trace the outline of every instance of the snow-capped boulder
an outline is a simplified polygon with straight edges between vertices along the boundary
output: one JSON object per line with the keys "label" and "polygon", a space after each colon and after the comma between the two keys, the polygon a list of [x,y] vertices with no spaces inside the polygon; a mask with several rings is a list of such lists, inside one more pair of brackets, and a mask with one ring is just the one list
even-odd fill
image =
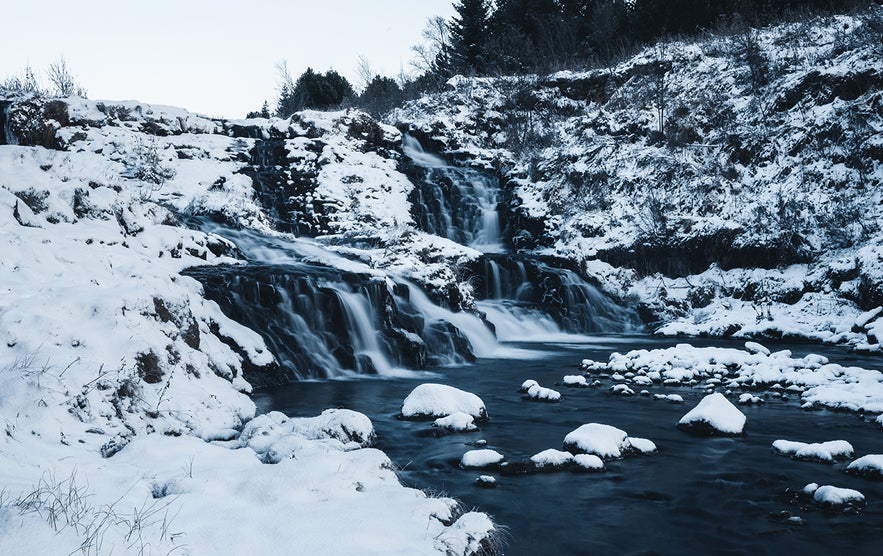
{"label": "snow-capped boulder", "polygon": [[617,384],[610,387],[610,391],[612,394],[622,396],[632,396],[636,393],[626,384]]}
{"label": "snow-capped boulder", "polygon": [[721,393],[714,393],[704,397],[699,404],[680,419],[676,428],[700,436],[736,436],[744,434],[746,419],[745,415],[737,408]]}
{"label": "snow-capped boulder", "polygon": [[484,402],[476,395],[447,385],[427,383],[418,386],[405,398],[401,410],[401,416],[407,419],[422,419],[446,417],[458,412],[465,413],[478,420],[483,420],[488,418]]}
{"label": "snow-capped boulder", "polygon": [[865,506],[866,502],[864,495],[859,491],[852,489],[837,487],[830,485],[819,486],[815,483],[812,483],[803,488],[803,493],[807,495],[811,495],[813,503],[825,509],[833,511],[855,511]]}
{"label": "snow-capped boulder", "polygon": [[769,349],[758,343],[749,341],[744,344],[747,351],[753,354],[761,354],[767,356],[769,356],[771,352]]}
{"label": "snow-capped boulder", "polygon": [[503,455],[496,451],[491,449],[480,449],[476,450],[470,450],[463,455],[460,462],[460,467],[464,469],[491,469],[496,468],[506,459]]}
{"label": "snow-capped boulder", "polygon": [[433,422],[433,426],[454,432],[470,432],[478,429],[474,422],[474,417],[464,412],[458,411],[446,417],[438,418]]}
{"label": "snow-capped boulder", "polygon": [[532,379],[528,379],[523,382],[518,391],[524,393],[526,393],[530,388],[534,386],[538,386],[538,382],[537,381]]}
{"label": "snow-capped boulder", "polygon": [[596,455],[592,454],[576,454],[573,459],[573,468],[575,471],[594,472],[600,472],[605,470],[604,464],[603,460]]}
{"label": "snow-capped boulder", "polygon": [[845,471],[849,474],[876,480],[883,480],[883,454],[869,454],[852,461],[847,467]]}
{"label": "snow-capped boulder", "polygon": [[497,482],[496,478],[490,475],[481,475],[475,479],[473,483],[476,487],[492,489],[497,487]]}
{"label": "snow-capped boulder", "polygon": [[585,387],[589,386],[586,377],[582,375],[565,375],[562,380],[562,385],[566,387]]}
{"label": "snow-capped boulder", "polygon": [[655,443],[647,439],[635,437],[630,437],[628,440],[632,447],[636,452],[645,455],[655,454],[658,450]]}
{"label": "snow-capped boulder", "polygon": [[561,395],[558,391],[543,387],[537,384],[532,384],[526,392],[526,397],[531,400],[550,402],[555,402],[560,401]]}
{"label": "snow-capped boulder", "polygon": [[837,460],[846,459],[851,458],[854,452],[852,445],[848,442],[843,440],[837,440],[820,443],[807,443],[784,440],[780,439],[773,442],[772,447],[772,451],[778,454],[790,456],[795,459],[828,463],[832,463]]}
{"label": "snow-capped boulder", "polygon": [[764,403],[764,399],[754,395],[750,393],[741,393],[738,399],[738,403],[741,405],[752,405],[757,404]]}
{"label": "snow-capped boulder", "polygon": [[572,461],[574,456],[569,452],[552,449],[547,449],[532,456],[530,460],[539,470],[546,471],[555,471],[567,468]]}
{"label": "snow-capped boulder", "polygon": [[655,394],[653,399],[660,400],[664,400],[674,404],[680,404],[685,402],[682,396],[677,394]]}
{"label": "snow-capped boulder", "polygon": [[651,453],[655,451],[655,446],[652,442],[642,439],[635,439],[637,445],[633,444],[626,432],[606,424],[590,423],[581,426],[567,435],[564,440],[564,449],[574,454],[592,454],[604,460],[621,458],[630,455]]}

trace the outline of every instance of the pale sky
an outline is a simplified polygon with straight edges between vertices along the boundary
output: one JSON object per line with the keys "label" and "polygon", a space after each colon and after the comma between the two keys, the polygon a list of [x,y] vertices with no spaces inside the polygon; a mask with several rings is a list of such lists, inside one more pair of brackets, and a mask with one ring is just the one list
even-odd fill
{"label": "pale sky", "polygon": [[363,54],[377,73],[396,76],[402,67],[409,72],[413,45],[418,44],[427,19],[437,15],[448,18],[454,13],[451,0],[238,0],[6,0],[2,9],[4,23],[0,38],[0,78],[19,73],[29,64],[42,77],[50,64],[62,55],[92,99],[130,100],[177,106],[212,116],[244,117],[246,112],[259,109],[265,98],[273,107],[277,91],[276,63],[285,59],[294,78],[309,66],[320,72],[333,68],[355,84],[357,59]]}

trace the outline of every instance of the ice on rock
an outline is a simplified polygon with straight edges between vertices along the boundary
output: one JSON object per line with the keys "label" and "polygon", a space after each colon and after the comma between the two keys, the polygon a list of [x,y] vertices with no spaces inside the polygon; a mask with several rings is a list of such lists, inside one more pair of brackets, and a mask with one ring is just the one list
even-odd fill
{"label": "ice on rock", "polygon": [[505,457],[497,451],[490,449],[480,449],[476,450],[470,450],[463,455],[460,462],[460,467],[464,469],[486,469],[495,467],[505,460]]}
{"label": "ice on rock", "polygon": [[433,426],[456,432],[463,432],[474,431],[478,429],[474,422],[474,417],[466,413],[458,411],[446,417],[438,418],[433,422]]}
{"label": "ice on rock", "polygon": [[829,441],[822,443],[807,443],[784,440],[780,439],[773,442],[772,447],[773,452],[784,455],[788,455],[795,459],[830,463],[840,459],[847,459],[853,456],[854,451],[852,446],[849,442],[842,440]]}
{"label": "ice on rock", "polygon": [[604,460],[615,459],[638,453],[652,453],[655,449],[655,445],[647,439],[636,439],[637,445],[633,443],[626,432],[612,426],[598,423],[589,423],[581,426],[567,435],[564,440],[564,449],[574,454],[592,454]]}
{"label": "ice on rock", "polygon": [[458,412],[466,413],[479,421],[489,418],[483,401],[477,395],[446,385],[441,384],[425,383],[414,388],[404,401],[401,410],[401,414],[404,418],[419,419],[446,417]]}
{"label": "ice on rock", "polygon": [[745,415],[737,408],[721,393],[714,393],[706,396],[700,401],[698,405],[681,418],[676,427],[689,433],[701,436],[736,436],[744,434],[746,419]]}
{"label": "ice on rock", "polygon": [[531,457],[530,461],[534,463],[538,469],[556,469],[565,467],[570,464],[574,457],[570,452],[562,451],[554,449],[547,449]]}
{"label": "ice on rock", "polygon": [[883,480],[883,454],[868,454],[853,461],[846,467],[846,473],[871,479],[879,480]]}

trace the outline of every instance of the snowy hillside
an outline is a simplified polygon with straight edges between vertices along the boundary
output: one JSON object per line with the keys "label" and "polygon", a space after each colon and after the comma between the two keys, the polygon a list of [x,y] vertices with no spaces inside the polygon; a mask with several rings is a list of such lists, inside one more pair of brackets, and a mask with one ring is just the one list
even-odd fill
{"label": "snowy hillside", "polygon": [[[0,276],[0,417],[5,433],[0,441],[0,553],[232,553],[271,552],[282,543],[307,553],[475,552],[493,535],[493,525],[484,514],[463,513],[456,502],[400,486],[390,459],[372,448],[372,423],[360,413],[327,417],[320,423],[257,420],[244,370],[274,365],[274,357],[258,334],[230,320],[204,294],[201,284],[180,271],[198,265],[239,264],[237,249],[223,238],[184,227],[182,219],[202,215],[270,233],[283,219],[261,203],[252,178],[269,166],[254,149],[258,139],[277,139],[286,165],[308,182],[294,204],[310,212],[289,219],[321,227],[324,232],[379,238],[377,249],[359,252],[370,263],[372,252],[385,253],[382,264],[404,266],[411,278],[450,283],[454,274],[444,257],[469,257],[471,251],[408,229],[407,179],[397,171],[393,148],[400,140],[399,132],[358,113],[303,113],[290,120],[225,122],[165,106],[0,95]],[[428,253],[441,252],[437,262],[414,270],[391,249],[383,251],[381,229],[399,245],[412,241]],[[329,530],[339,526],[351,530],[344,538]]]}
{"label": "snowy hillside", "polygon": [[883,52],[880,41],[883,13],[874,7],[861,17],[835,16],[760,30],[744,29],[692,43],[672,42],[657,45],[612,67],[583,73],[563,72],[547,76],[450,80],[444,93],[415,100],[393,116],[398,125],[462,162],[499,171],[507,180],[511,226],[507,234],[516,248],[576,258],[612,292],[640,301],[648,318],[664,334],[700,334],[768,337],[801,336],[879,351],[878,335],[853,322],[864,312],[883,305],[883,260],[880,193],[883,174]]}

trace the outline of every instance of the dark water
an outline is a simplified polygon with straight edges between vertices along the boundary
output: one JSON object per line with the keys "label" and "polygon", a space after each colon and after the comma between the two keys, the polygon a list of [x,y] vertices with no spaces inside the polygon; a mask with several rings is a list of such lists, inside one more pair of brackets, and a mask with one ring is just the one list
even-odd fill
{"label": "dark water", "polygon": [[[531,345],[545,353],[542,359],[482,360],[468,367],[436,369],[438,377],[413,379],[302,382],[254,395],[261,411],[279,410],[291,415],[314,415],[328,407],[346,407],[368,414],[378,431],[378,446],[402,468],[401,479],[408,485],[459,498],[465,506],[486,512],[507,529],[509,554],[883,554],[883,483],[851,477],[841,472],[846,463],[831,465],[796,461],[770,453],[771,442],[780,438],[810,442],[843,439],[853,444],[857,456],[883,452],[883,429],[853,414],[800,410],[796,397],[786,401],[771,399],[764,405],[739,407],[748,417],[748,436],[738,438],[697,439],[675,429],[675,424],[704,394],[691,388],[652,386],[651,393],[681,393],[686,403],[678,405],[642,397],[621,398],[609,394],[606,388],[576,389],[556,388],[565,395],[559,404],[527,402],[515,390],[530,377],[550,388],[566,374],[576,374],[582,358],[606,360],[610,352],[673,345],[675,340],[605,337],[584,345]],[[498,488],[489,491],[471,485],[480,472],[459,470],[457,463],[472,441],[482,439],[514,462],[548,448],[561,449],[564,436],[581,424],[598,421],[624,429],[629,435],[652,439],[660,449],[657,455],[608,462],[606,474],[559,473],[509,477],[497,474]],[[403,399],[418,383],[431,381],[446,383],[476,393],[484,400],[491,418],[478,432],[440,437],[425,436],[431,423],[401,421],[395,418]],[[869,504],[859,515],[833,515],[801,508],[785,495],[786,489],[799,489],[811,482],[853,488],[863,492]],[[855,356],[836,349],[814,346],[775,346],[791,348],[795,354],[823,353],[836,362],[879,368],[879,359]],[[785,510],[804,519],[803,527],[770,521],[768,514]],[[695,345],[728,343],[690,340]]]}

